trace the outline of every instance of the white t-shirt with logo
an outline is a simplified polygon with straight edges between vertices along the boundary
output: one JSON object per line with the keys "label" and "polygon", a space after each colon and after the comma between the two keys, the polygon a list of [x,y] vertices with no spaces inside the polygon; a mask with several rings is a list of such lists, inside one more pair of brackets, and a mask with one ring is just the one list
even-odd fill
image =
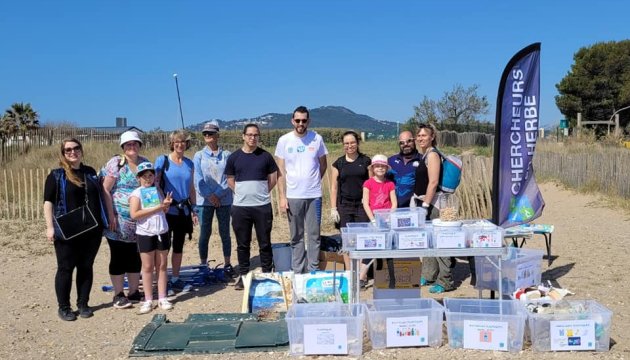
{"label": "white t-shirt with logo", "polygon": [[[156,213],[144,218],[137,220],[136,225],[136,234],[147,236],[159,235],[168,232],[168,225],[165,214],[162,210]],[[130,195],[130,197],[135,197],[139,199],[141,204],[141,208],[144,209],[143,202],[143,196],[142,191],[150,189],[149,188],[140,187],[135,189]],[[158,194],[159,202],[159,206],[161,206],[162,197]],[[155,190],[155,187],[151,188]],[[151,208],[155,206],[150,206]]]}
{"label": "white t-shirt with logo", "polygon": [[277,144],[275,152],[275,156],[284,160],[286,171],[285,177],[287,198],[300,199],[308,199],[322,197],[320,166],[319,158],[329,154],[321,136],[314,131],[308,130],[304,137],[299,137],[295,135],[293,131],[280,137]]}

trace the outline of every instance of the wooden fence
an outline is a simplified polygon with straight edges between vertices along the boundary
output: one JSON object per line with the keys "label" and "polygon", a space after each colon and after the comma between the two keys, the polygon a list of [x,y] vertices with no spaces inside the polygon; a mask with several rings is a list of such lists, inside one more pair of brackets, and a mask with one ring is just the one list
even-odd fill
{"label": "wooden fence", "polygon": [[534,160],[534,169],[538,178],[549,178],[556,179],[574,188],[588,188],[606,193],[610,195],[626,198],[630,198],[630,151],[623,149],[608,149],[603,152],[589,152],[576,154],[560,153],[536,153]]}
{"label": "wooden fence", "polygon": [[[620,152],[569,154],[538,152],[535,157],[534,168],[538,178],[555,178],[575,188],[592,186],[618,196],[626,198],[630,197],[630,152],[625,151]],[[0,179],[0,219],[39,220],[43,219],[43,189],[45,180],[51,169],[37,169],[3,170]],[[462,181],[456,193],[460,199],[461,217],[467,219],[490,218],[492,213],[491,197],[492,193],[492,158],[467,155],[462,157],[463,163]],[[330,181],[327,176],[323,184],[323,208],[326,215],[329,208],[329,197]],[[273,203],[274,213],[277,214],[278,192],[274,188]],[[328,221],[325,215],[323,221]]]}
{"label": "wooden fence", "polygon": [[[43,192],[45,180],[51,169],[39,169],[3,170],[0,179],[0,219],[27,220],[43,221]],[[470,156],[463,157],[464,164],[463,181],[457,191],[462,205],[462,217],[467,218],[488,218],[491,214],[491,203],[490,196],[492,164],[489,158]],[[329,199],[330,179],[326,175],[323,185],[323,207],[324,221],[328,221]],[[274,213],[278,214],[279,195],[276,187],[272,194]]]}

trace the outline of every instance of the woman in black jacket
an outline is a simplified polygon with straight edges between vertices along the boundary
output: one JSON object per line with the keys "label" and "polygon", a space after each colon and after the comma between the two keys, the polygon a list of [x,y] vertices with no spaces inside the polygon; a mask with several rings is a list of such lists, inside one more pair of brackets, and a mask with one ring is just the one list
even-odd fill
{"label": "woman in black jacket", "polygon": [[[77,268],[76,282],[78,315],[84,318],[92,317],[93,313],[88,304],[93,281],[93,264],[101,242],[103,230],[107,223],[106,217],[102,200],[101,186],[95,170],[91,167],[82,164],[83,150],[81,143],[77,139],[71,138],[62,140],[60,152],[60,167],[51,171],[46,180],[44,191],[44,212],[46,223],[46,238],[54,245],[57,261],[57,270],[55,278],[55,289],[59,308],[57,313],[61,319],[67,321],[76,320],[77,315],[72,309],[70,302],[70,295],[72,284],[73,270]],[[88,217],[90,212],[96,221],[96,226],[68,240],[63,239],[69,234],[64,234],[64,229],[58,225],[54,218],[85,205],[91,210],[86,213]],[[74,230],[66,228],[65,231]]]}

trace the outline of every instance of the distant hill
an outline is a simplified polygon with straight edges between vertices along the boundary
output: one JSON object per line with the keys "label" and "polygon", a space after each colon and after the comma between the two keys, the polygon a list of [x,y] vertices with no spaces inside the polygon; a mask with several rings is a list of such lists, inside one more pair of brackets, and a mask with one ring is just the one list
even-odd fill
{"label": "distant hill", "polygon": [[[376,135],[383,135],[388,136],[395,135],[397,130],[397,124],[394,122],[375,119],[367,115],[358,114],[347,108],[340,106],[324,106],[319,108],[309,109],[311,121],[310,128],[337,128],[352,129],[358,131],[362,131]],[[241,130],[244,125],[248,123],[255,123],[264,129],[292,129],[291,118],[292,114],[268,113],[257,117],[234,120],[226,120],[216,119],[222,129],[234,129]],[[192,131],[200,131],[203,127],[204,122],[186,127]]]}

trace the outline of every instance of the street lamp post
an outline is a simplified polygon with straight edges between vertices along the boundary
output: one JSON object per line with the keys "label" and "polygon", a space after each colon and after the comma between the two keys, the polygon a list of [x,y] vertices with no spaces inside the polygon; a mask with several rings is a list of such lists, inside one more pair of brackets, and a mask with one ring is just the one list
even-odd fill
{"label": "street lamp post", "polygon": [[[616,115],[622,111],[629,109],[630,109],[630,106],[626,106],[614,112],[611,116],[609,120],[608,131],[609,134],[610,132],[610,124],[615,116]],[[617,132],[617,127],[616,125],[615,131]],[[619,123],[615,124],[618,125],[618,124]],[[617,135],[616,133],[615,135]]]}
{"label": "street lamp post", "polygon": [[183,116],[181,101],[177,75],[178,74],[174,73],[173,76],[175,80],[176,87],[177,93],[178,102],[179,106],[180,117],[182,125],[182,129],[184,129],[185,128]]}

